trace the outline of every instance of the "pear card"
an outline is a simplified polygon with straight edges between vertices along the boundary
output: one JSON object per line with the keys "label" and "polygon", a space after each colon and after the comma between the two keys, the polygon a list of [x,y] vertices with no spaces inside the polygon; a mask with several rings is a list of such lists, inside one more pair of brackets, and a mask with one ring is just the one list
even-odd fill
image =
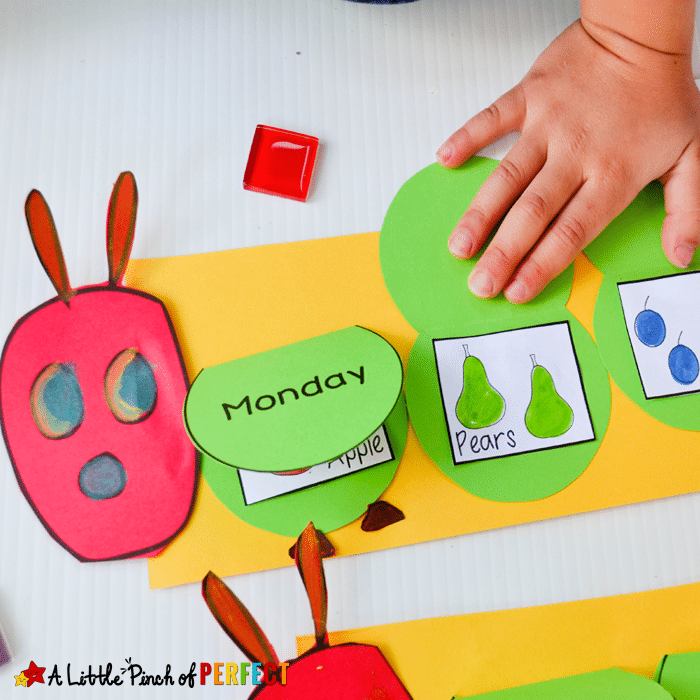
{"label": "pear card", "polygon": [[443,406],[454,465],[591,441],[595,436],[568,323],[567,321],[467,337],[433,339],[433,345]]}
{"label": "pear card", "polygon": [[472,198],[499,164],[476,156],[454,170],[434,163],[416,174],[401,187],[388,210],[380,235],[380,263],[387,288],[403,316],[419,333],[409,356],[405,387],[408,410],[421,446],[443,473],[474,496],[500,502],[524,502],[546,498],[567,487],[587,469],[605,435],[610,415],[610,381],[593,339],[567,306],[573,283],[573,264],[561,273],[533,301],[514,306],[501,294],[485,301],[467,292],[467,281],[479,255],[464,260],[453,257],[446,243]]}
{"label": "pear card", "polygon": [[700,328],[696,311],[700,306],[700,272],[689,272],[636,281],[617,283],[626,327],[645,397],[649,399],[698,392],[700,388],[698,354],[700,350]]}

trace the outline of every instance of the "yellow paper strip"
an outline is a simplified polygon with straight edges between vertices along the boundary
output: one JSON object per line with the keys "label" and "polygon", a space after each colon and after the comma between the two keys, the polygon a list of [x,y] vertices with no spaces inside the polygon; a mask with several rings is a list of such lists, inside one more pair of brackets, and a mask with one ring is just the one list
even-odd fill
{"label": "yellow paper strip", "polygon": [[[656,666],[663,655],[700,649],[700,618],[696,612],[700,605],[700,583],[645,592],[521,609],[430,619],[331,633],[330,644],[356,642],[378,646],[415,700],[448,700],[454,696],[468,696],[613,667],[653,678]],[[314,646],[314,636],[306,635],[297,639],[298,654]]]}
{"label": "yellow paper strip", "polygon": [[[417,335],[395,307],[382,281],[378,252],[378,232],[175,258],[131,261],[125,283],[161,297],[170,312],[182,349],[189,375],[193,379],[202,368],[358,324],[381,334],[396,348],[405,363]],[[397,475],[383,497],[403,511],[407,519],[377,532],[365,534],[357,521],[329,534],[338,555],[354,554],[691,492],[700,489],[700,472],[687,455],[700,453],[700,433],[672,429],[647,416],[612,384],[612,415],[606,437],[588,469],[569,488],[544,500],[525,503],[502,503],[483,500],[470,495],[447,478],[422,451],[412,430]],[[201,580],[210,568],[221,577],[293,564],[286,552],[295,540],[271,534],[244,523],[222,505],[202,479],[194,514],[181,535],[158,557],[149,560],[150,585],[155,588]],[[569,309],[591,333],[593,304],[602,276],[582,254],[577,260]]]}

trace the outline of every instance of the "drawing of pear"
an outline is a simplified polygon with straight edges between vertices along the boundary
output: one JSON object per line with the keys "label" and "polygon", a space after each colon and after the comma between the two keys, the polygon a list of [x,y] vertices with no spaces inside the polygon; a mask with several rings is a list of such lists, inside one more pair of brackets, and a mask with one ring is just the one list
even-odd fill
{"label": "drawing of pear", "polygon": [[477,429],[487,427],[494,424],[503,416],[505,409],[505,403],[503,397],[489,382],[483,363],[476,357],[469,354],[468,345],[464,345],[466,356],[463,366],[463,389],[456,406],[456,415],[461,424],[470,429]]}
{"label": "drawing of pear", "polygon": [[531,399],[526,412],[525,421],[527,429],[534,437],[543,438],[557,437],[567,432],[572,427],[574,416],[573,411],[569,405],[558,393],[555,387],[553,379],[549,371],[541,365],[537,364],[535,354],[530,354],[533,364],[531,376]]}

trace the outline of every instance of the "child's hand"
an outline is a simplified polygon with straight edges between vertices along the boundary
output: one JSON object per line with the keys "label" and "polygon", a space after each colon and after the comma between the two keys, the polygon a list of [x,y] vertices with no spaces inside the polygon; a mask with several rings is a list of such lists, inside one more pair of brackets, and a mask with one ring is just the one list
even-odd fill
{"label": "child's hand", "polygon": [[520,303],[534,298],[651,181],[658,178],[663,182],[667,215],[662,230],[662,247],[669,260],[678,267],[687,267],[700,241],[700,95],[693,80],[690,55],[659,52],[583,20],[566,29],[542,54],[521,82],[457,131],[437,150],[441,165],[455,168],[481,148],[510,132],[520,131],[519,140],[483,185],[450,237],[449,249],[457,258],[469,258],[479,251],[496,224],[505,215],[502,224],[469,276],[469,287],[476,296],[488,298],[502,291],[511,302]]}

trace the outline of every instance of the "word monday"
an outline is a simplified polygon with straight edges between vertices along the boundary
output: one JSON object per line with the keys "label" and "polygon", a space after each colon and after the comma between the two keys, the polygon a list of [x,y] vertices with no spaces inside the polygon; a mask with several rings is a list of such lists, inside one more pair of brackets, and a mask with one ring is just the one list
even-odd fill
{"label": "word monday", "polygon": [[[260,395],[253,405],[249,395],[245,396],[237,405],[222,402],[222,407],[229,422],[238,410],[245,406],[248,415],[253,415],[253,407],[259,411],[268,411],[278,406],[285,406],[285,401],[298,400],[302,397],[312,397],[322,394],[324,389],[335,390],[347,385],[351,381],[359,381],[360,386],[364,384],[365,378],[364,366],[360,366],[358,374],[350,370],[329,375],[322,383],[318,374],[317,376],[303,384],[300,391],[290,387],[277,391],[276,395],[268,394]],[[348,374],[349,381],[343,375]]]}

